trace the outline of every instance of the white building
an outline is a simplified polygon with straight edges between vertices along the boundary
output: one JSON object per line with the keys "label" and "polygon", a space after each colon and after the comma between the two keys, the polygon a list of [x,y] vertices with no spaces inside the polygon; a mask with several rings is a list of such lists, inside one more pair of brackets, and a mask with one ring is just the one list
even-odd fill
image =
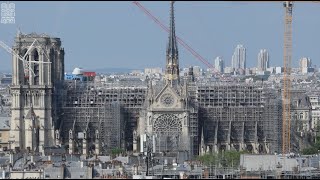
{"label": "white building", "polygon": [[234,68],[230,67],[225,67],[224,69],[224,73],[230,74],[231,73],[234,71]]}
{"label": "white building", "polygon": [[224,62],[221,56],[217,56],[219,57],[216,57],[215,62],[214,60],[215,70],[218,72],[223,73],[224,71]]}
{"label": "white building", "polygon": [[283,67],[275,67],[275,73],[278,74],[282,74],[283,72]]}
{"label": "white building", "polygon": [[162,74],[162,68],[158,67],[154,68],[146,68],[145,67],[144,72],[146,75],[151,74]]}
{"label": "white building", "polygon": [[311,127],[312,129],[316,128],[319,123],[320,119],[320,99],[319,95],[313,94],[307,96],[309,96],[309,97],[312,109],[311,110],[311,114],[312,118],[311,123]]}
{"label": "white building", "polygon": [[274,67],[270,67],[266,69],[268,71],[272,74],[276,73],[275,72],[275,68]]}
{"label": "white building", "polygon": [[193,72],[195,77],[198,77],[202,75],[202,69],[198,66],[194,66],[193,68]]}
{"label": "white building", "polygon": [[180,76],[183,76],[188,74],[189,68],[183,68],[181,72],[180,71]]}
{"label": "white building", "polygon": [[308,73],[313,71],[312,66],[311,68],[312,64],[311,59],[306,57],[302,57],[299,61],[300,72],[304,74]]}
{"label": "white building", "polygon": [[243,45],[239,44],[235,49],[234,53],[232,57],[232,68],[236,69],[234,70],[237,71],[241,68],[242,70],[246,69],[246,50]]}
{"label": "white building", "polygon": [[261,49],[259,53],[258,54],[258,63],[257,67],[258,71],[266,71],[267,69],[268,67],[269,69],[269,55],[266,49]]}

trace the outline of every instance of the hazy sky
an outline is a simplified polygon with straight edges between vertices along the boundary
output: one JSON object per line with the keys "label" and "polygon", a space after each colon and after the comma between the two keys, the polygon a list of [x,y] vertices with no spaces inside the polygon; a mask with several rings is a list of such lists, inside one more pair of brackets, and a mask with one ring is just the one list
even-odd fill
{"label": "hazy sky", "polygon": [[[62,44],[65,49],[65,63],[66,71],[78,66],[88,70],[92,69],[113,67],[128,68],[164,67],[166,46],[169,35],[163,30],[151,19],[142,12],[132,1],[124,2],[105,2],[15,2],[16,8],[16,24],[0,24],[0,40],[11,46],[18,27],[25,33],[38,32],[61,38]],[[177,1],[175,6],[176,34],[212,64],[215,56],[222,56],[227,66],[231,66],[231,57],[237,44],[243,44],[247,50],[247,67],[257,66],[257,56],[259,49],[266,48],[269,52],[271,66],[282,66],[283,52],[284,8],[281,2],[183,2]],[[299,2],[294,4],[293,15],[293,66],[298,66],[298,59],[304,56],[311,57],[313,65],[319,66],[320,54],[319,44],[320,40],[320,4]],[[140,2],[164,23],[169,25],[169,2]],[[195,65],[206,67],[191,54],[178,44],[181,67]],[[4,50],[0,48],[0,70],[11,70],[11,56]]]}

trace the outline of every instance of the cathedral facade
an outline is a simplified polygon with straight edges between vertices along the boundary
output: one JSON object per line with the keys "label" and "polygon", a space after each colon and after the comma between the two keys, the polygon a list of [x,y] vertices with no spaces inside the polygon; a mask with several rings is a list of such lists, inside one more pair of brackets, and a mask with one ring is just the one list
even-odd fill
{"label": "cathedral facade", "polygon": [[[135,153],[143,153],[147,152],[161,153],[186,154],[189,158],[208,152],[216,152],[224,150],[246,150],[256,153],[270,153],[279,152],[281,141],[281,96],[276,89],[253,84],[239,83],[232,84],[208,80],[196,81],[191,66],[189,72],[183,75],[180,74],[178,47],[175,32],[174,5],[171,1],[170,18],[170,28],[166,53],[166,66],[163,81],[155,81],[151,79],[144,81],[121,81],[109,84],[103,84],[99,82],[85,82],[74,80],[64,80],[64,51],[61,47],[61,42],[59,38],[51,38],[45,35],[30,34],[28,35],[18,34],[13,47],[15,54],[13,58],[13,82],[11,88],[12,102],[12,115],[10,136],[13,148],[28,149],[41,152],[44,147],[59,145],[64,146],[69,154],[100,155],[108,155],[115,149],[120,149]],[[26,68],[24,62],[18,55],[22,57],[31,64]]]}
{"label": "cathedral facade", "polygon": [[45,147],[55,145],[54,136],[54,126],[58,124],[57,107],[58,105],[56,96],[60,84],[63,83],[64,73],[64,50],[61,46],[61,42],[59,38],[52,38],[46,35],[33,34],[23,34],[19,32],[16,37],[13,47],[14,54],[13,57],[13,81],[10,89],[12,97],[12,103],[11,112],[12,110],[10,137],[11,148],[26,149],[35,152],[42,152]]}
{"label": "cathedral facade", "polygon": [[[164,83],[157,84],[149,83],[149,85],[144,108],[142,110],[141,116],[139,119],[137,132],[138,137],[144,137],[145,134],[148,138],[147,143],[151,143],[152,151],[157,153],[164,152],[188,152],[191,156],[193,149],[192,142],[194,137],[191,138],[190,123],[190,113],[197,113],[198,110],[193,107],[189,97],[187,82],[181,83],[179,72],[179,60],[177,42],[175,32],[174,11],[173,2],[171,2],[170,29],[166,55],[166,68],[165,72]],[[140,138],[135,138],[139,140],[133,143],[141,142],[144,140]],[[144,150],[140,148],[140,152]]]}

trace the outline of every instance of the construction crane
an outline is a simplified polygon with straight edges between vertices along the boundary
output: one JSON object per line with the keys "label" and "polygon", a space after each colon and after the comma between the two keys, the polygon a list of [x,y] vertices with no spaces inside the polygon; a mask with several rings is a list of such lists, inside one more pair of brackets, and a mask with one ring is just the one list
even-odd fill
{"label": "construction crane", "polygon": [[[293,2],[309,2],[307,1],[285,1],[283,4],[285,10],[284,25],[284,50],[283,59],[284,69],[283,80],[282,109],[282,121],[283,119],[282,126],[282,154],[286,154],[290,153],[291,148],[290,147],[291,137],[290,139],[291,131],[291,85],[292,79],[291,81],[292,59],[292,22],[293,18],[292,16],[293,6]],[[314,3],[319,3],[320,1],[308,1]]]}
{"label": "construction crane", "polygon": [[282,126],[282,154],[286,154],[290,153],[290,145],[291,123],[291,98],[290,94],[291,88],[291,78],[292,44],[292,18],[293,2],[291,1],[285,1],[283,4],[285,9],[284,30],[284,50],[283,59],[284,71],[283,78],[282,111],[282,121],[283,119]]}

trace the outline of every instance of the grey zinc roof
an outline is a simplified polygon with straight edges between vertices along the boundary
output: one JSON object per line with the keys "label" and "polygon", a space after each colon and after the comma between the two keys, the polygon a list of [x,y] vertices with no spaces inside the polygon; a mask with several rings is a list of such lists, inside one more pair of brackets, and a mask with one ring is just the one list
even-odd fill
{"label": "grey zinc roof", "polygon": [[13,169],[23,169],[23,158],[18,159],[15,163],[14,162]]}
{"label": "grey zinc roof", "polygon": [[[62,162],[62,156],[58,155],[51,155],[51,161],[55,163]],[[49,156],[44,156],[44,158],[43,156],[41,160],[44,161],[49,161]]]}
{"label": "grey zinc roof", "polygon": [[65,154],[66,152],[65,148],[63,147],[48,147],[50,148],[45,148],[44,151],[45,154]]}
{"label": "grey zinc roof", "polygon": [[[276,170],[277,169],[277,165],[282,165],[282,170],[285,171],[293,171],[293,168],[298,166],[298,163],[296,159],[292,158],[288,158],[280,156],[274,155],[256,155],[243,154],[240,158],[240,165],[245,168],[246,168],[246,171],[272,170]],[[286,158],[285,160],[282,158]]]}
{"label": "grey zinc roof", "polygon": [[66,154],[66,161],[80,161],[80,155],[72,155]]}
{"label": "grey zinc roof", "polygon": [[110,156],[98,156],[98,159],[102,162],[107,162],[111,160]]}
{"label": "grey zinc roof", "polygon": [[88,172],[92,169],[90,168],[89,168],[85,166],[83,168],[79,167],[67,167],[67,168],[71,175],[71,179],[89,179],[87,178],[91,179],[92,177],[93,176],[89,177],[87,176],[91,176],[89,175],[92,173]]}
{"label": "grey zinc roof", "polygon": [[114,169],[107,169],[95,168],[95,170],[101,175],[99,176],[108,175],[112,175],[118,170]]}
{"label": "grey zinc roof", "polygon": [[51,178],[49,179],[53,178],[51,179],[59,178],[63,178],[63,168],[61,167],[49,167],[44,169],[44,174],[46,179]]}
{"label": "grey zinc roof", "polygon": [[0,165],[8,164],[10,160],[10,158],[8,157],[0,157]]}
{"label": "grey zinc roof", "polygon": [[127,164],[129,162],[129,158],[128,157],[124,157],[118,156],[120,157],[116,157],[115,159],[112,160],[122,161],[120,162]]}

